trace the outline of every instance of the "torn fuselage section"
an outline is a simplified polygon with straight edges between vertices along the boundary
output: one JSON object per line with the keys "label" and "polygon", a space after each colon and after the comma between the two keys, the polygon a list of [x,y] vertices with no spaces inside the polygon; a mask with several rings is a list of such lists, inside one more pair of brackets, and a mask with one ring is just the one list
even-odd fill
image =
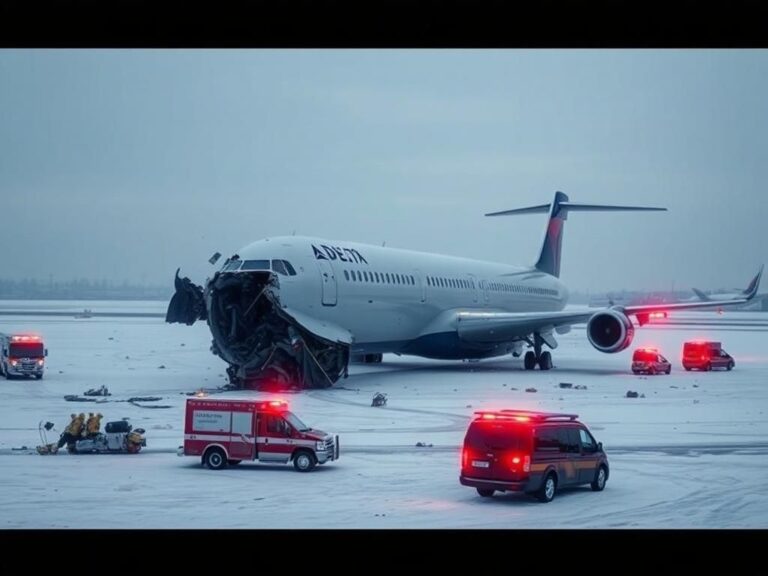
{"label": "torn fuselage section", "polygon": [[195,319],[206,319],[213,337],[211,351],[229,363],[227,371],[230,382],[241,388],[268,386],[308,388],[321,388],[330,386],[342,376],[346,376],[349,357],[349,347],[343,343],[330,341],[308,331],[283,310],[280,301],[278,274],[267,270],[252,271],[219,271],[207,284],[204,290],[185,281],[177,282],[177,291],[170,303],[166,321],[189,323],[197,311],[198,296],[202,297],[204,314]]}

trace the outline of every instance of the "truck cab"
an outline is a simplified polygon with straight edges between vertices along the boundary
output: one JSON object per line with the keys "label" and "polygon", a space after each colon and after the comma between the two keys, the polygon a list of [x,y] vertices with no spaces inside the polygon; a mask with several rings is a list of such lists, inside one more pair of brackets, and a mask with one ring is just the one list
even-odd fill
{"label": "truck cab", "polygon": [[292,462],[297,471],[307,472],[324,463],[338,459],[339,455],[338,437],[309,427],[288,409],[287,403],[281,400],[266,401],[251,399],[226,398],[214,399],[197,397],[188,399],[186,405],[184,445],[178,451],[178,455],[199,456],[204,466],[216,470],[239,464],[244,460],[278,463]]}
{"label": "truck cab", "polygon": [[0,334],[0,373],[9,380],[15,377],[33,377],[39,380],[43,378],[46,357],[48,352],[44,345],[43,339],[39,336],[22,334],[12,335]]}

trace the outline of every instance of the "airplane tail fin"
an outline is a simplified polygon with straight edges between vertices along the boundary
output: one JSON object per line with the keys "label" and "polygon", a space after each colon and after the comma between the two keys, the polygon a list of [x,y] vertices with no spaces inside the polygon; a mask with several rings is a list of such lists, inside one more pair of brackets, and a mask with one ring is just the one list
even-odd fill
{"label": "airplane tail fin", "polygon": [[552,203],[485,214],[487,216],[499,216],[549,212],[549,218],[540,253],[535,268],[543,272],[559,278],[560,271],[562,240],[564,222],[567,218],[568,212],[587,211],[666,211],[667,208],[580,204],[570,202],[568,196],[557,190]]}
{"label": "airplane tail fin", "polygon": [[742,291],[742,296],[750,301],[757,293],[764,267],[764,265],[761,265],[760,269],[750,282],[746,289]]}
{"label": "airplane tail fin", "polygon": [[698,298],[699,300],[704,301],[708,301],[712,299],[703,292],[702,291],[695,288],[691,288],[691,289]]}

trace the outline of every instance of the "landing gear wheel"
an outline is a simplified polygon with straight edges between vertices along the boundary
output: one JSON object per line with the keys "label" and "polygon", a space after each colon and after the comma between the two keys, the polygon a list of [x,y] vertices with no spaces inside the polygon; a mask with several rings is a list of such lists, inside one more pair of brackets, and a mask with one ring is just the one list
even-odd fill
{"label": "landing gear wheel", "polygon": [[533,351],[527,351],[524,357],[524,370],[533,370],[536,364],[536,359],[535,355]]}
{"label": "landing gear wheel", "polygon": [[540,370],[550,370],[553,366],[551,353],[548,351],[544,351],[541,355],[538,362]]}
{"label": "landing gear wheel", "polygon": [[302,450],[295,455],[293,462],[295,469],[300,472],[309,472],[317,465],[317,461],[313,453],[306,450]]}
{"label": "landing gear wheel", "polygon": [[220,448],[212,448],[207,451],[203,457],[203,462],[209,469],[216,470],[224,469],[227,465],[227,459],[224,451]]}
{"label": "landing gear wheel", "polygon": [[596,476],[594,480],[590,486],[593,491],[601,491],[604,489],[607,478],[607,471],[605,467],[601,465],[598,470]]}
{"label": "landing gear wheel", "polygon": [[557,483],[555,476],[551,471],[546,477],[540,488],[536,493],[536,497],[542,502],[546,503],[550,502],[554,499],[556,491]]}
{"label": "landing gear wheel", "polygon": [[495,491],[494,489],[488,489],[476,488],[478,494],[482,497],[492,497]]}

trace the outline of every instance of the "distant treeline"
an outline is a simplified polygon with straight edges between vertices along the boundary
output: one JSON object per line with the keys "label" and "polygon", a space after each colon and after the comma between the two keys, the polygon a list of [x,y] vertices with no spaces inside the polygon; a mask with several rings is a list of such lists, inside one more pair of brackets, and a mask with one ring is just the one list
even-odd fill
{"label": "distant treeline", "polygon": [[79,279],[68,281],[42,281],[35,279],[12,280],[0,279],[0,299],[33,299],[38,300],[45,299],[68,300],[166,300],[170,298],[173,292],[173,286],[140,285],[124,282],[118,285],[107,280],[99,280]]}

